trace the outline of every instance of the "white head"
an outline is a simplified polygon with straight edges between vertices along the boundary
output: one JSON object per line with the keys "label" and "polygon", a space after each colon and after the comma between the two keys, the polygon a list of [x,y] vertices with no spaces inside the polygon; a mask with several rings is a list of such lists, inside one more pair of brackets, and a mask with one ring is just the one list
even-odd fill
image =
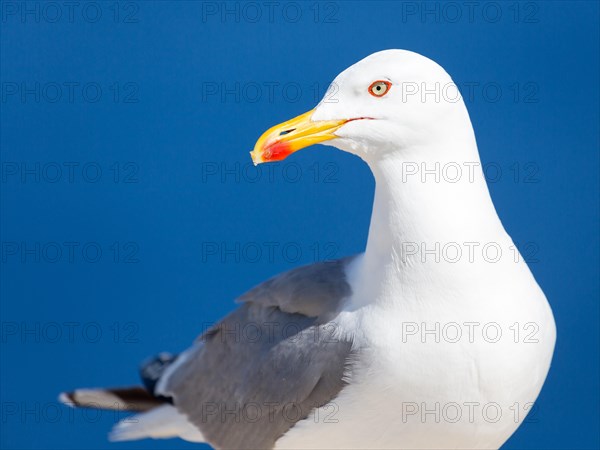
{"label": "white head", "polygon": [[[442,147],[431,142],[450,142],[453,137],[463,140],[472,136],[472,129],[464,104],[456,86],[443,68],[429,59],[416,53],[404,50],[387,50],[370,55],[342,72],[332,83],[324,97],[315,109],[270,129],[261,136],[251,154],[255,163],[281,160],[299,149],[318,143],[331,145],[359,156],[369,163],[379,160],[391,154],[405,151],[444,151]],[[428,155],[437,158],[443,155]],[[458,155],[445,155],[450,158]]]}
{"label": "white head", "polygon": [[492,204],[482,171],[472,126],[465,106],[456,86],[443,68],[427,58],[412,52],[401,50],[388,50],[373,54],[345,70],[333,81],[328,92],[315,109],[270,129],[259,138],[251,154],[255,164],[282,160],[299,149],[318,143],[330,145],[359,156],[370,166],[376,181],[375,197],[366,255],[374,255],[375,266],[382,261],[394,261],[393,249],[401,248],[403,242],[428,243],[427,249],[441,242],[482,242],[503,235],[504,231]]}

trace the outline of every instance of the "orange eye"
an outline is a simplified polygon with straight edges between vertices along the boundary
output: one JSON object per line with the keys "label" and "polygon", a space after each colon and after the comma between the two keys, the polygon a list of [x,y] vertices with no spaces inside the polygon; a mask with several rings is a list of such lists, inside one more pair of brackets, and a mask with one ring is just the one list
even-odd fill
{"label": "orange eye", "polygon": [[368,90],[370,94],[376,97],[382,97],[388,92],[392,85],[391,83],[392,82],[379,80],[380,81],[376,81],[371,84]]}

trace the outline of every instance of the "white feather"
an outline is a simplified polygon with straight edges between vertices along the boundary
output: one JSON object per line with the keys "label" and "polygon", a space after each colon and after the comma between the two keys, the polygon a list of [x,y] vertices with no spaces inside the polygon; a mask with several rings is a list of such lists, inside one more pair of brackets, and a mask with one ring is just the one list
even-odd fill
{"label": "white feather", "polygon": [[199,430],[189,422],[186,416],[177,411],[175,407],[171,405],[164,405],[145,412],[124,419],[115,425],[109,435],[109,440],[114,441],[127,441],[148,438],[163,439],[176,437],[193,442],[205,442],[204,438]]}

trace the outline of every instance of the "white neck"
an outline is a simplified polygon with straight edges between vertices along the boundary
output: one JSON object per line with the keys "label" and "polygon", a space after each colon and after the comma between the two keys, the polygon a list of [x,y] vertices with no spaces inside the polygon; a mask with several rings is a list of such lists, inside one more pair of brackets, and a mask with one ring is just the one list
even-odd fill
{"label": "white neck", "polygon": [[459,246],[463,252],[473,251],[480,256],[482,246],[489,242],[499,243],[507,248],[511,241],[506,234],[494,208],[484,177],[471,125],[465,110],[462,127],[449,126],[426,144],[394,151],[386,151],[384,157],[368,162],[376,181],[375,197],[366,251],[358,274],[371,286],[381,286],[381,290],[400,285],[415,287],[421,285],[426,289],[431,289],[432,279],[450,286],[461,282],[461,278],[475,276],[488,270],[480,261],[470,261],[466,252],[458,263],[445,261],[443,251],[446,246]]}

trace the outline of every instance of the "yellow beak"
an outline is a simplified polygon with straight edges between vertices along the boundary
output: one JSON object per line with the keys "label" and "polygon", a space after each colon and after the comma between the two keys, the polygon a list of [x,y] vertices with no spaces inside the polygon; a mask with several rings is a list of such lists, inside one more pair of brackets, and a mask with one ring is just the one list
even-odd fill
{"label": "yellow beak", "polygon": [[275,126],[266,131],[258,140],[255,145],[254,149],[250,154],[255,165],[265,162],[280,161],[284,159],[292,153],[305,147],[336,138],[335,132],[349,120],[311,121],[310,119],[315,109]]}

